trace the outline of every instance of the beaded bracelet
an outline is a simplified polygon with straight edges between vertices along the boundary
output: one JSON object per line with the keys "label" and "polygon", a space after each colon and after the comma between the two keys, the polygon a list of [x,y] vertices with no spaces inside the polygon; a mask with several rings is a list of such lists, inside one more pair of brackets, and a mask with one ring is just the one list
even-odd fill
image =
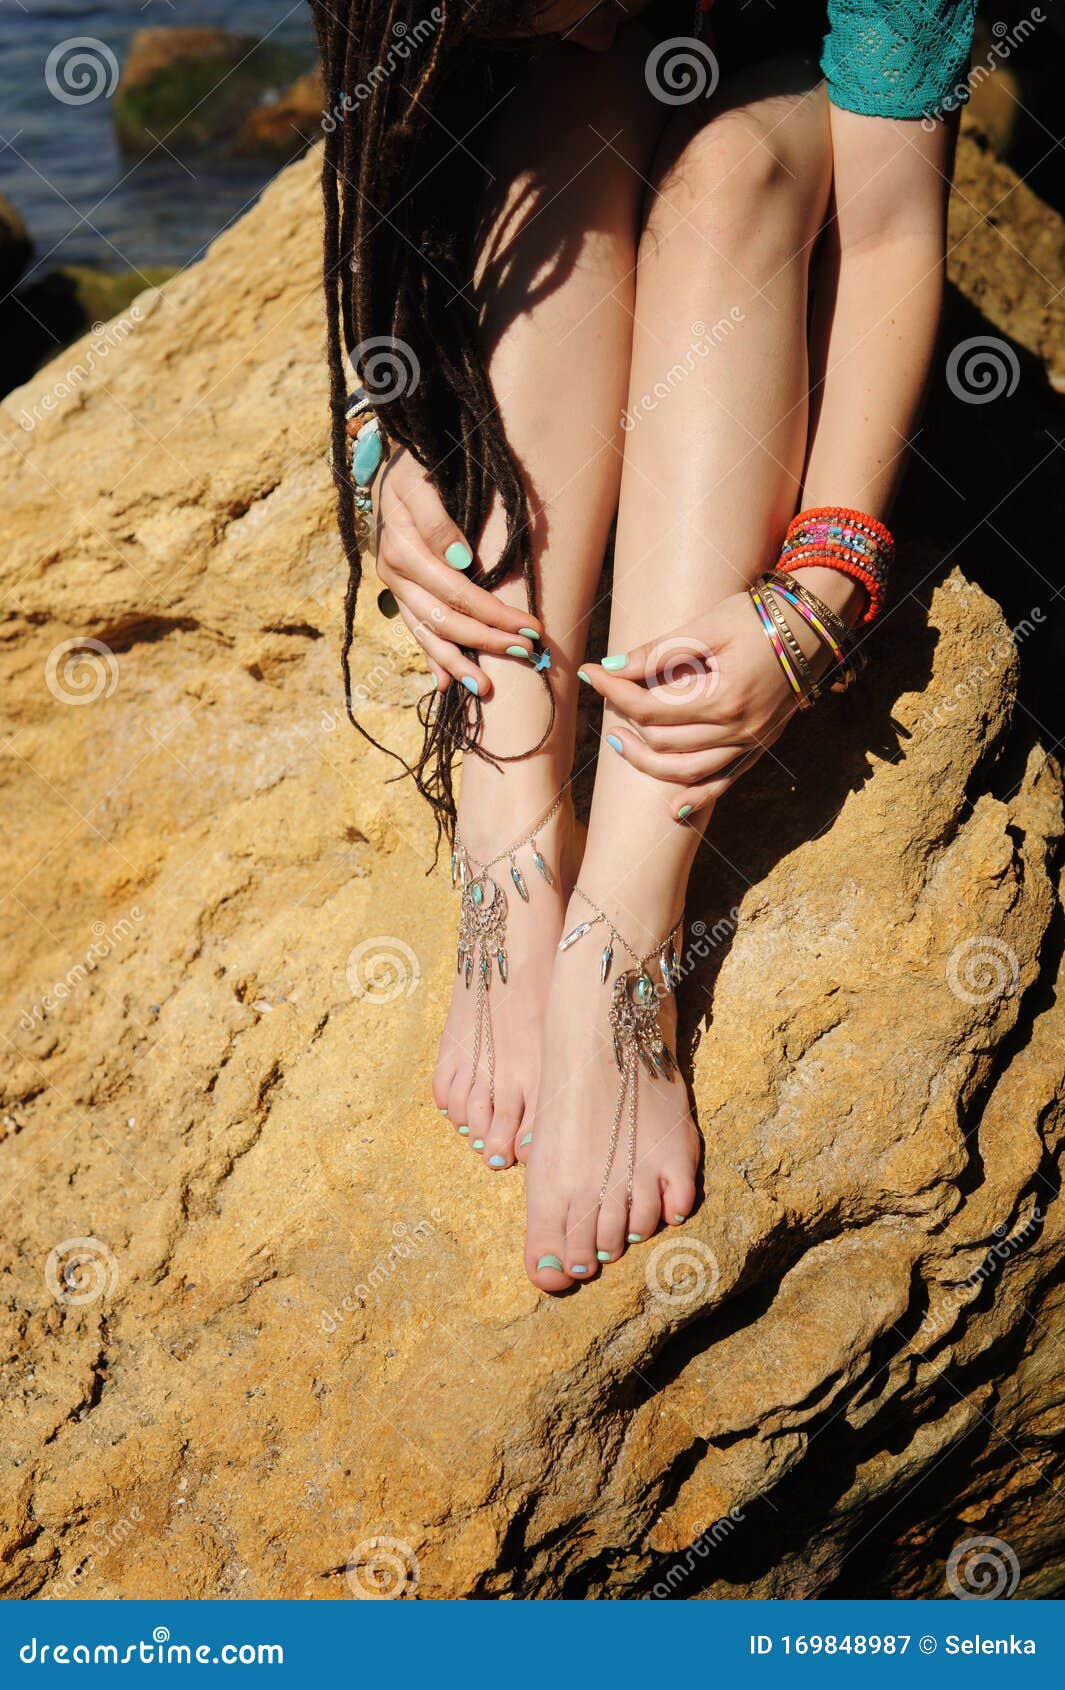
{"label": "beaded bracelet", "polygon": [[888,529],[876,519],[864,513],[842,507],[822,507],[799,513],[789,525],[777,566],[778,571],[786,573],[805,567],[823,567],[837,570],[855,579],[867,590],[868,603],[861,621],[871,623],[883,608],[889,572],[894,559],[894,541]]}
{"label": "beaded bracelet", "polygon": [[345,414],[347,468],[354,486],[356,510],[365,516],[372,511],[372,483],[386,457],[386,438],[380,419],[365,388],[359,387],[348,399]]}

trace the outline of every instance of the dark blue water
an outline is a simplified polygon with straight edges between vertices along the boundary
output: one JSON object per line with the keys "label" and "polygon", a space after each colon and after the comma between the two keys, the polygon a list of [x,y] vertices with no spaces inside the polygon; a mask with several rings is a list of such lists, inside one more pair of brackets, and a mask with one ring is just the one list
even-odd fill
{"label": "dark blue water", "polygon": [[[146,26],[210,24],[252,33],[302,50],[311,63],[314,41],[304,0],[138,0],[0,0],[0,189],[20,210],[36,246],[35,269],[39,274],[60,262],[93,263],[109,269],[188,263],[256,197],[277,166],[271,162],[174,160],[161,151],[144,160],[124,158],[114,144],[106,95],[76,105],[57,100],[46,85],[45,66],[51,49],[81,35],[103,43],[121,64],[132,32]],[[107,61],[91,48],[106,81]]]}

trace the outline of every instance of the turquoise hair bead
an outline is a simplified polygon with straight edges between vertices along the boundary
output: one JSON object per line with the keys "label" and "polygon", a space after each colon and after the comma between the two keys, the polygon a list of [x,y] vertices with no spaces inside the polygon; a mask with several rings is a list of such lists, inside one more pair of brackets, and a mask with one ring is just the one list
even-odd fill
{"label": "turquoise hair bead", "polygon": [[356,439],[352,460],[352,472],[354,481],[361,486],[368,485],[379,468],[383,457],[383,443],[377,428],[364,428]]}

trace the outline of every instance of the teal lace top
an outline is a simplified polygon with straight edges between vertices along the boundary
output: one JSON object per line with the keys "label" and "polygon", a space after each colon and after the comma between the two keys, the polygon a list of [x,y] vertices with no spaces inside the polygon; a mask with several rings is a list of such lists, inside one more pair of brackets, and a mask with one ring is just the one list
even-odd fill
{"label": "teal lace top", "polygon": [[828,0],[829,30],[824,40],[821,63],[833,104],[858,114],[896,118],[917,118],[949,112],[964,103],[977,0]]}

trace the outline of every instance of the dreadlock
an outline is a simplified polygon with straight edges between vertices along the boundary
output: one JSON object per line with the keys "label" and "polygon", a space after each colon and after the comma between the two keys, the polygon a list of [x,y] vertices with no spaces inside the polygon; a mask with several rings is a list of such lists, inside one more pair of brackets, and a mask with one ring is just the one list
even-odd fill
{"label": "dreadlock", "polygon": [[[434,811],[438,838],[455,836],[454,761],[460,751],[504,762],[480,744],[483,720],[480,702],[459,686],[428,694],[418,707],[424,743],[412,766],[375,739],[353,715],[350,661],[355,611],[363,567],[353,488],[345,473],[346,355],[379,412],[388,435],[428,470],[449,514],[472,541],[481,533],[496,490],[505,510],[507,535],[500,561],[478,579],[489,590],[520,566],[531,612],[538,615],[538,588],[533,566],[529,504],[520,469],[500,419],[477,333],[477,317],[464,296],[472,273],[473,213],[480,185],[466,150],[451,140],[471,130],[471,112],[490,109],[493,57],[484,40],[529,15],[531,0],[310,0],[321,54],[329,111],[324,124],[325,282],[333,460],[340,531],[348,564],[341,660],[348,717],[363,736],[402,764]],[[414,354],[420,379],[396,382],[394,357]],[[550,718],[538,743],[520,756],[529,756],[544,744],[554,722],[554,698],[544,675]]]}

